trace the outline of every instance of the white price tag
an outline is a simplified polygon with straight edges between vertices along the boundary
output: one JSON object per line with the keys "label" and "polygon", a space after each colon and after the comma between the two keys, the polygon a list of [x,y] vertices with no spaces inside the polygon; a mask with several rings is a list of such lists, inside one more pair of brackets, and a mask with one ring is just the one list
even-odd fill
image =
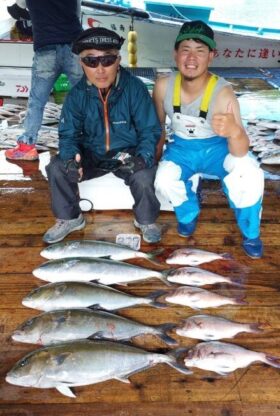
{"label": "white price tag", "polygon": [[118,234],[116,237],[116,243],[119,244],[127,246],[135,250],[139,250],[140,249],[141,241],[141,236],[138,234]]}

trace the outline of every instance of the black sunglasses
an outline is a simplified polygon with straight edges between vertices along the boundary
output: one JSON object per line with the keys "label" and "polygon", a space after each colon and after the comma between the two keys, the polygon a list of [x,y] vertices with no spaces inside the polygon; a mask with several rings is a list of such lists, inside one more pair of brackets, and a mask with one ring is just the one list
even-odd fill
{"label": "black sunglasses", "polygon": [[119,56],[120,55],[102,55],[104,56],[100,56],[94,57],[96,56],[90,56],[82,57],[81,60],[86,66],[93,68],[97,68],[100,62],[103,67],[108,67],[114,64]]}

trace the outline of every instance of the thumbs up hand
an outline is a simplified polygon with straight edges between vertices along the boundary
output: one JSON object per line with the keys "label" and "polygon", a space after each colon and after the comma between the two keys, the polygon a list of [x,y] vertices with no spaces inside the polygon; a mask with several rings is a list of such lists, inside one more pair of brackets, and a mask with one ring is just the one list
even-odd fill
{"label": "thumbs up hand", "polygon": [[233,108],[232,101],[229,101],[227,105],[226,112],[224,113],[219,113],[214,115],[212,119],[212,127],[214,131],[217,135],[222,136],[229,138],[229,137],[237,135],[240,129],[240,127],[236,122],[235,117],[233,112]]}

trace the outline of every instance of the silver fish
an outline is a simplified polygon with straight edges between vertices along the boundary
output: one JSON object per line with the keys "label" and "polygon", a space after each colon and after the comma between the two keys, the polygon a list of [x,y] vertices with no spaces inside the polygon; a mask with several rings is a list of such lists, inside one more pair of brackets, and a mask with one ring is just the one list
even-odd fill
{"label": "silver fish", "polygon": [[86,240],[75,240],[71,241],[62,242],[50,245],[42,250],[40,255],[50,260],[71,257],[94,257],[92,258],[105,257],[114,260],[124,260],[138,258],[152,259],[158,252],[158,251],[147,253],[135,250],[124,245],[104,241]]}
{"label": "silver fish", "polygon": [[225,338],[232,338],[239,333],[243,332],[252,333],[257,333],[262,332],[256,323],[241,323],[232,321],[221,317],[208,315],[194,315],[196,316],[191,316],[185,320],[182,321],[182,326],[176,329],[176,333],[181,336],[208,341],[213,340],[217,340]]}
{"label": "silver fish", "polygon": [[75,309],[60,310],[47,312],[34,317],[26,321],[15,330],[12,335],[12,339],[16,341],[30,343],[45,345],[57,344],[59,342],[90,338],[95,339],[122,340],[128,340],[142,334],[149,334],[158,336],[165,342],[170,345],[174,345],[178,343],[164,332],[175,328],[175,324],[166,324],[155,326],[144,325],[135,321],[111,313],[100,311],[94,311],[86,308],[82,309],[75,308]]}
{"label": "silver fish", "polygon": [[216,260],[222,260],[231,259],[231,256],[228,254],[219,254],[198,249],[190,248],[181,248],[174,251],[166,260],[166,264],[174,264],[194,266],[210,262]]}
{"label": "silver fish", "polygon": [[201,369],[213,371],[221,375],[226,375],[234,371],[238,368],[244,368],[255,362],[261,362],[280,369],[280,359],[261,352],[257,352],[249,350],[234,344],[227,343],[216,341],[212,341],[210,342],[203,342],[196,345],[188,351],[187,355],[184,362],[187,367],[197,367]]}
{"label": "silver fish", "polygon": [[246,304],[245,302],[238,299],[226,297],[197,287],[187,286],[182,286],[172,291],[170,295],[165,295],[165,300],[168,302],[188,306],[193,309],[198,309],[212,307],[216,307],[229,304],[237,305],[238,304]]}
{"label": "silver fish", "polygon": [[280,153],[274,153],[276,154],[268,155],[266,156],[261,159],[261,163],[263,164],[274,165],[279,165],[280,163]]}
{"label": "silver fish", "polygon": [[39,278],[50,282],[67,281],[98,281],[98,282],[106,285],[115,284],[126,284],[130,282],[139,281],[151,278],[158,278],[166,283],[165,272],[160,272],[137,266],[123,262],[105,259],[81,257],[72,257],[70,258],[52,260],[44,263],[37,268],[33,270],[33,275]]}
{"label": "silver fish", "polygon": [[154,366],[160,363],[165,363],[184,374],[191,374],[191,372],[177,363],[174,353],[160,354],[152,352],[148,352],[142,349],[114,342],[102,341],[92,341],[84,340],[82,341],[68,342],[35,350],[24,357],[16,363],[6,376],[6,380],[8,383],[20,386],[42,388],[55,388],[62,394],[71,397],[76,397],[70,389],[71,387],[88,385],[114,379],[127,383],[129,383],[129,376],[140,371]]}
{"label": "silver fish", "polygon": [[59,282],[57,283],[51,283],[35,289],[25,296],[22,302],[24,306],[45,311],[73,308],[86,308],[84,307],[98,308],[108,310],[116,310],[142,304],[158,307],[162,307],[166,306],[153,300],[158,294],[153,294],[148,297],[139,297],[127,294],[113,288],[92,283],[84,282]]}
{"label": "silver fish", "polygon": [[183,267],[171,270],[167,275],[167,280],[174,283],[192,286],[201,286],[214,284],[219,283],[229,283],[235,285],[240,285],[240,282],[230,277],[226,277],[200,268],[192,267]]}

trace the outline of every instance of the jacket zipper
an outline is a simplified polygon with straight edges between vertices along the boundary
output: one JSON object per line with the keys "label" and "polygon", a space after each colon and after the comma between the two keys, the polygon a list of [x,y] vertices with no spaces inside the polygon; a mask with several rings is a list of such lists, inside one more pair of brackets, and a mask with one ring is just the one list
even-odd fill
{"label": "jacket zipper", "polygon": [[98,89],[99,95],[101,100],[103,104],[104,115],[105,133],[105,146],[106,152],[110,150],[110,131],[109,124],[108,105],[108,97],[111,89],[109,89],[104,99],[100,90],[101,89]]}

